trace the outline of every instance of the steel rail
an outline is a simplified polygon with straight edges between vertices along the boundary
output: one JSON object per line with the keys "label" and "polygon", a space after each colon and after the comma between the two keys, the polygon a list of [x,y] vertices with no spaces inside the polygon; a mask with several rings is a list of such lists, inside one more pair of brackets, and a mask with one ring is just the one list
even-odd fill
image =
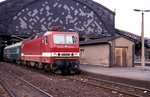
{"label": "steel rail", "polygon": [[150,92],[150,89],[139,87],[125,84],[115,82],[101,79],[91,77],[87,76],[82,76],[80,77],[85,77],[85,78],[93,80],[100,81],[107,83],[118,85],[126,87],[128,87],[140,90],[145,91],[146,91]]}
{"label": "steel rail", "polygon": [[15,77],[25,83],[33,88],[34,88],[39,91],[48,96],[49,97],[54,97],[52,95],[48,93],[37,87],[25,80],[17,75],[11,71],[10,70],[11,75],[15,76]]}
{"label": "steel rail", "polygon": [[11,97],[17,97],[13,91],[8,87],[7,83],[5,83],[0,77],[0,82],[5,89],[9,94]]}
{"label": "steel rail", "polygon": [[[108,90],[115,91],[119,93],[120,93],[131,96],[138,97],[143,97],[143,95],[141,95],[129,92],[117,89],[108,87],[103,85],[100,85],[89,82],[83,80],[73,79],[75,78],[71,78],[69,79],[75,80],[82,83],[91,85],[97,87],[103,88]],[[105,81],[105,83],[109,83],[108,82],[110,83],[111,82],[111,84],[123,85],[123,86],[125,85],[118,83],[120,84],[114,83],[116,82],[107,81],[94,78],[87,77],[83,76],[85,77],[81,76],[81,78],[84,78],[92,80],[101,81]],[[146,91],[150,91],[147,89],[143,90]],[[129,85],[128,84],[128,86],[129,86]],[[132,88],[133,88],[133,87],[132,86]],[[137,89],[137,88],[136,87],[136,89]]]}

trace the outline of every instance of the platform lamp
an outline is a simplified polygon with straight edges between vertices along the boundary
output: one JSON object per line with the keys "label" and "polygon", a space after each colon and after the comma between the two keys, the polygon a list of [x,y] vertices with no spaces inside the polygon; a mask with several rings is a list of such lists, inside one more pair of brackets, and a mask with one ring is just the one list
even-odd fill
{"label": "platform lamp", "polygon": [[142,54],[141,58],[141,62],[142,70],[145,70],[145,52],[144,39],[144,12],[150,12],[150,10],[146,10],[134,9],[134,11],[141,12],[142,13],[142,17],[141,30],[141,38],[142,40],[141,45],[142,45],[141,52],[141,56]]}

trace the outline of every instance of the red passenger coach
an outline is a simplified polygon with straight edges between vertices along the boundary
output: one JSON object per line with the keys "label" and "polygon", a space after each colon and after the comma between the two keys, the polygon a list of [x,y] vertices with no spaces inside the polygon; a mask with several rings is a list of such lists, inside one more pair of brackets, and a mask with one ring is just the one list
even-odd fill
{"label": "red passenger coach", "polygon": [[73,70],[75,73],[79,73],[79,63],[80,65],[79,58],[79,37],[77,33],[73,32],[63,32],[49,31],[43,34],[39,34],[32,38],[23,42],[22,44],[21,55],[21,59],[23,64],[28,64],[28,65],[37,67],[41,69],[42,68],[49,70],[49,69],[53,71],[60,70],[61,70],[62,74],[71,73]]}

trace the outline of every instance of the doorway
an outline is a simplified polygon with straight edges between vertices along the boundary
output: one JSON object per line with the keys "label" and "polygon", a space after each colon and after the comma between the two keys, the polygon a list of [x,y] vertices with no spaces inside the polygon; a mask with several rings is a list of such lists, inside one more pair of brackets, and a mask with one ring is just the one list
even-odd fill
{"label": "doorway", "polygon": [[127,48],[115,48],[115,63],[117,67],[127,67]]}

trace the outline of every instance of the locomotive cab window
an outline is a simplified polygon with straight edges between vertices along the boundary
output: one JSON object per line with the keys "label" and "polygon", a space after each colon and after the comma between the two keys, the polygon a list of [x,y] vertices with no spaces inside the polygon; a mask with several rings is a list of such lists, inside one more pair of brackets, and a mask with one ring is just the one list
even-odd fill
{"label": "locomotive cab window", "polygon": [[77,42],[77,36],[67,35],[66,36],[66,44],[76,44]]}
{"label": "locomotive cab window", "polygon": [[65,40],[64,42],[65,38],[64,35],[55,35],[53,36],[54,44],[65,44]]}
{"label": "locomotive cab window", "polygon": [[53,38],[54,38],[53,41],[54,39],[54,44],[77,44],[78,41],[77,38],[78,40],[77,36],[73,35],[54,35]]}

